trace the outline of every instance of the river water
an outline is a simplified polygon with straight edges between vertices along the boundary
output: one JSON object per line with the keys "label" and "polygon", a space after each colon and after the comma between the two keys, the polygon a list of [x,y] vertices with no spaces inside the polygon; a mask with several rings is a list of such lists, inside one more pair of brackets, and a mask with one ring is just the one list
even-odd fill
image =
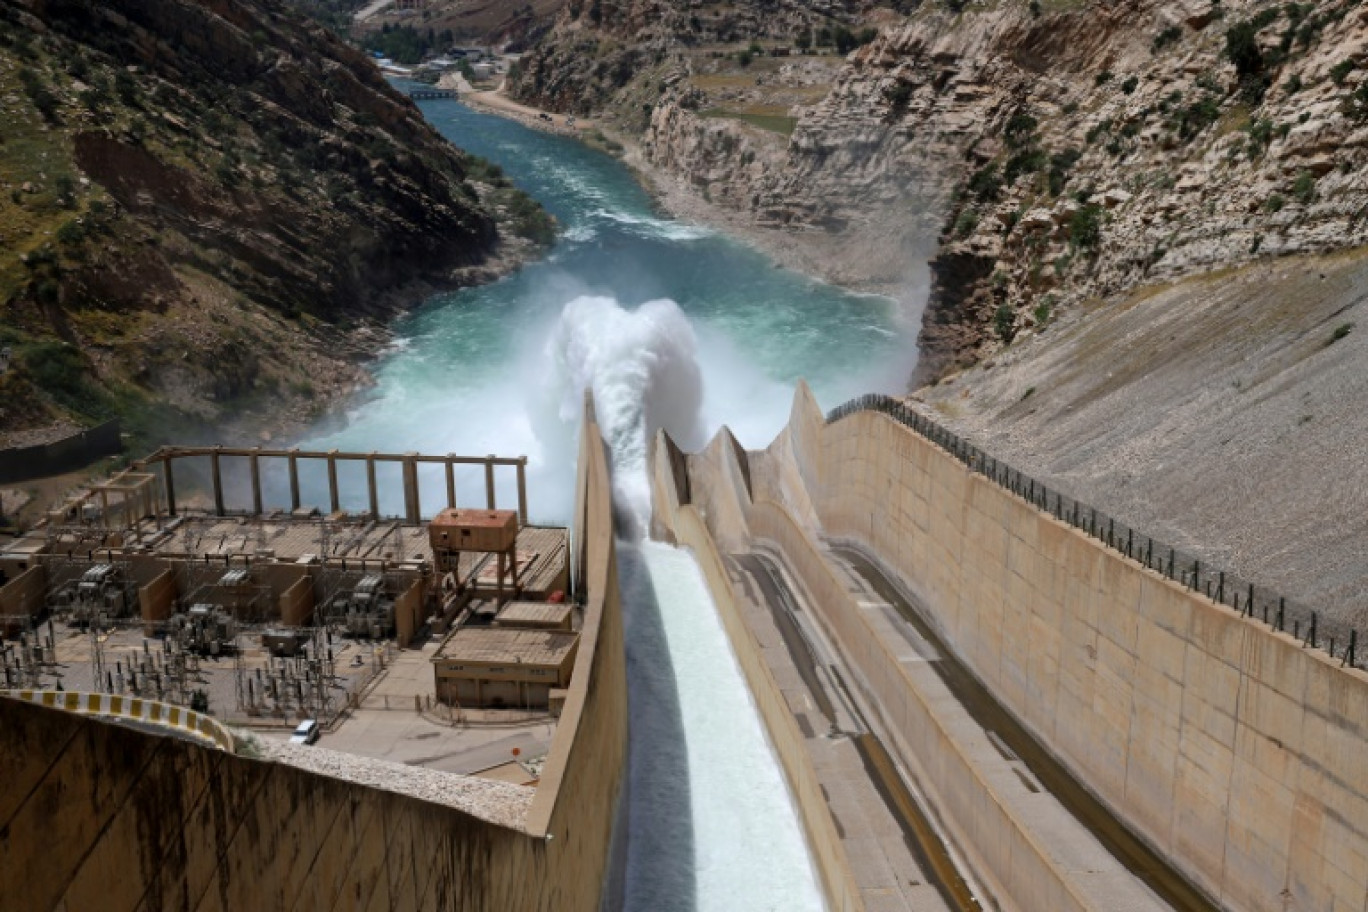
{"label": "river water", "polygon": [[[499,164],[514,182],[537,198],[561,223],[562,237],[546,259],[492,285],[436,296],[397,326],[398,344],[376,366],[377,385],[344,418],[318,430],[310,444],[347,449],[528,456],[530,520],[565,524],[571,512],[577,424],[583,390],[591,388],[613,453],[630,688],[630,746],[627,800],[619,825],[625,863],[622,904],[629,910],[800,910],[821,908],[820,890],[790,795],[698,569],[688,553],[640,539],[649,511],[644,460],[646,436],[663,426],[687,448],[698,448],[724,423],[749,447],[764,446],[786,421],[795,380],[805,377],[826,409],[862,391],[898,389],[909,373],[916,329],[887,298],[852,295],[784,270],[724,236],[663,217],[623,165],[576,142],[473,111],[451,100],[421,103],[427,118],[454,143]],[[445,505],[441,481],[424,478],[424,515]],[[482,476],[458,477],[458,492],[484,491]],[[512,478],[499,481],[500,505],[513,503]],[[363,510],[363,486],[354,485],[349,505]],[[384,512],[401,513],[399,504],[381,504]]]}

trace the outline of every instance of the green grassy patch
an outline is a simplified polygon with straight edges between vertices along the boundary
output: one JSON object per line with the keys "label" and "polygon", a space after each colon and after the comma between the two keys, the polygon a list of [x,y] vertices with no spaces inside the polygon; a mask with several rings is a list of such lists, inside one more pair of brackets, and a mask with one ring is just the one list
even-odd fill
{"label": "green grassy patch", "polygon": [[713,108],[700,112],[700,116],[706,118],[738,120],[764,130],[780,134],[786,137],[791,136],[797,124],[797,118],[784,114],[758,113],[747,111],[738,111],[722,108]]}

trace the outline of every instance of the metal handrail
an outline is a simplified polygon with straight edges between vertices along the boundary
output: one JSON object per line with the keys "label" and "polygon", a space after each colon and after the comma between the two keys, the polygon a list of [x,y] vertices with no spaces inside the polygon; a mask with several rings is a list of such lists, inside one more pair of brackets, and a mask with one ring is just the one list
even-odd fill
{"label": "metal handrail", "polygon": [[836,407],[825,418],[829,425],[857,412],[870,411],[884,414],[933,443],[971,469],[1120,553],[1215,601],[1231,607],[1242,616],[1259,619],[1277,631],[1290,632],[1307,647],[1323,649],[1343,667],[1364,668],[1357,653],[1357,629],[1337,619],[1324,617],[1313,609],[1216,567],[1203,564],[1200,559],[1124,524],[1108,514],[1056,490],[987,453],[893,397],[882,394],[866,394]]}

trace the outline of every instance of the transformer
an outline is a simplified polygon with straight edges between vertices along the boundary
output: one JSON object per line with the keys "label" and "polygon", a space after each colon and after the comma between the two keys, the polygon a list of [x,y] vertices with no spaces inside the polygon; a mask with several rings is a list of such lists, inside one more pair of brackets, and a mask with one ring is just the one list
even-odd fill
{"label": "transformer", "polygon": [[127,594],[118,568],[110,564],[96,564],[87,569],[75,586],[65,594],[70,608],[69,622],[74,625],[86,626],[102,614],[108,617],[121,617],[126,614],[128,606]]}
{"label": "transformer", "polygon": [[380,639],[389,634],[393,627],[393,601],[386,597],[383,575],[371,574],[362,578],[350,593],[342,594],[333,599],[327,615],[327,623],[340,625],[348,635]]}
{"label": "transformer", "polygon": [[230,613],[219,606],[201,603],[191,606],[188,612],[176,615],[171,619],[172,633],[184,650],[204,655],[217,656],[232,645],[236,636],[237,626]]}

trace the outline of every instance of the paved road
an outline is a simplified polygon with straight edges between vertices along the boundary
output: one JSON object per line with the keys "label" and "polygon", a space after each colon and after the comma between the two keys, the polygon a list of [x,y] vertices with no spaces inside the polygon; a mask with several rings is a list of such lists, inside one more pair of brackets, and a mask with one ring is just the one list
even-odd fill
{"label": "paved road", "polygon": [[393,4],[395,0],[374,0],[354,14],[354,21],[359,23],[367,19]]}

